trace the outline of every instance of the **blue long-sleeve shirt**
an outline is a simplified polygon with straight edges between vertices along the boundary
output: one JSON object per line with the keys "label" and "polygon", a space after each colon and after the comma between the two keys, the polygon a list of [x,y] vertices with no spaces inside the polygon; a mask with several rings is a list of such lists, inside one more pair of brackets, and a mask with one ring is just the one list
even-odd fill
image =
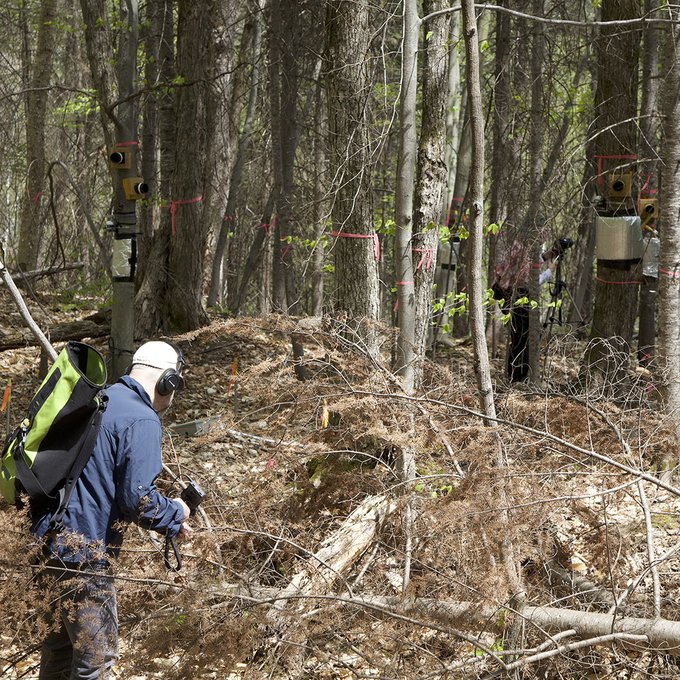
{"label": "blue long-sleeve shirt", "polygon": [[[64,530],[57,536],[47,538],[47,550],[67,562],[102,559],[104,554],[116,555],[122,542],[121,521],[133,522],[171,537],[178,535],[183,519],[183,509],[179,503],[160,494],[155,485],[155,480],[162,470],[160,420],[146,392],[140,384],[128,376],[124,377],[107,389],[108,405],[102,417],[101,426],[93,452],[77,482],[63,518]],[[47,531],[51,513],[34,519],[31,530],[37,537],[43,537]]]}

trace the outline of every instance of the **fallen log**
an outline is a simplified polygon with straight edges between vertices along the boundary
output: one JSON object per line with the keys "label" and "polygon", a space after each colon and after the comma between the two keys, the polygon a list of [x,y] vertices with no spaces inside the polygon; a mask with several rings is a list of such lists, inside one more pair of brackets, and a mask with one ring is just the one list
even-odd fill
{"label": "fallen log", "polygon": [[[49,329],[48,334],[51,343],[72,340],[81,340],[85,338],[96,338],[110,335],[111,312],[107,310],[97,312],[81,320],[56,325]],[[0,351],[38,345],[38,341],[33,332],[27,329],[18,329],[0,336]]]}
{"label": "fallen log", "polygon": [[345,574],[372,543],[375,538],[379,526],[396,508],[394,501],[385,496],[372,496],[363,501],[343,522],[337,531],[323,541],[320,549],[306,560],[306,565],[293,578],[290,583],[281,593],[281,599],[275,606],[275,610],[281,610],[290,596],[302,596],[313,592],[317,594],[328,592],[337,580]]}
{"label": "fallen log", "polygon": [[73,263],[67,263],[62,266],[46,268],[24,272],[12,272],[11,275],[15,281],[20,280],[34,279],[57,274],[65,271],[69,271],[84,268],[84,262],[75,262]]}
{"label": "fallen log", "polygon": [[[555,633],[574,629],[578,638],[595,638],[613,633],[617,633],[646,636],[648,646],[665,654],[680,656],[680,622],[666,619],[649,619],[633,617],[618,617],[610,614],[582,611],[545,606],[525,606],[517,614],[529,625],[542,632]],[[399,614],[426,618],[457,627],[479,629],[493,627],[503,609],[470,603],[457,603],[426,598],[406,599],[395,597],[365,597],[347,599],[351,603],[378,606]]]}
{"label": "fallen log", "polygon": [[[223,597],[240,600],[249,606],[260,605],[280,607],[288,600],[326,600],[330,606],[349,606],[361,608],[386,616],[406,617],[415,625],[439,624],[465,631],[491,631],[499,633],[501,628],[507,624],[507,608],[468,602],[456,602],[426,598],[403,598],[399,596],[375,596],[371,595],[351,596],[295,590],[288,587],[282,590],[255,586],[245,587],[241,584],[220,589]],[[592,639],[595,644],[609,644],[611,634],[627,635],[636,637],[635,647],[643,646],[667,655],[680,656],[680,622],[661,618],[618,617],[610,614],[583,611],[545,606],[524,606],[520,612],[515,612],[526,624],[547,637],[568,631],[573,631],[573,636],[582,639]],[[644,641],[637,636],[644,636]]]}

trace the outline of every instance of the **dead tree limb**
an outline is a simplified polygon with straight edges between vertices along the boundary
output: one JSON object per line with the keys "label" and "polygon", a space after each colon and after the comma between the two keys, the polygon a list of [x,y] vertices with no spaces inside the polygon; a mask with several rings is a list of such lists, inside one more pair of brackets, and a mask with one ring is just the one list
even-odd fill
{"label": "dead tree limb", "polygon": [[[667,654],[680,656],[680,622],[657,618],[649,619],[630,617],[618,618],[610,614],[563,609],[553,607],[525,606],[516,614],[540,632],[557,633],[573,629],[581,639],[596,638],[614,633],[627,634],[646,637],[646,645]],[[422,598],[409,600],[396,597],[373,597],[365,596],[361,598],[345,598],[349,604],[373,604],[401,614],[416,616],[463,628],[482,629],[492,627],[499,618],[500,608],[472,603],[458,603]]]}
{"label": "dead tree limb", "polygon": [[[387,616],[408,617],[411,623],[435,628],[439,624],[467,631],[496,630],[500,621],[505,621],[508,610],[501,607],[470,602],[456,602],[426,598],[405,598],[398,596],[345,596],[323,593],[282,590],[233,584],[220,589],[214,596],[243,601],[247,606],[276,605],[282,601],[297,600],[327,601],[331,606],[350,606],[364,609]],[[552,607],[524,606],[521,611],[513,613],[540,634],[552,636],[553,641],[565,636],[573,635],[594,645],[610,643],[609,635],[626,636],[635,636],[636,648],[642,645],[668,655],[680,656],[680,621],[657,618],[619,617],[610,614],[590,612]],[[544,649],[549,645],[547,641],[532,652]],[[516,650],[507,653],[517,654]]]}
{"label": "dead tree limb", "polygon": [[48,355],[55,361],[58,356],[54,348],[32,317],[24,301],[11,276],[5,266],[4,262],[0,261],[0,275],[8,289],[18,308],[22,317],[33,335]]}
{"label": "dead tree limb", "polygon": [[[366,499],[348,516],[337,530],[323,541],[320,549],[309,558],[304,568],[294,576],[290,583],[282,592],[283,598],[295,595],[299,596],[311,593],[321,593],[328,592],[338,578],[344,575],[373,542],[379,525],[395,510],[396,504],[386,496],[373,496]],[[276,609],[280,609],[284,603],[280,603]]]}
{"label": "dead tree limb", "polygon": [[[55,325],[50,331],[50,338],[52,342],[57,342],[69,340],[78,340],[86,338],[104,337],[110,333],[110,311],[99,311],[81,320],[62,324]],[[43,344],[29,324],[30,332],[20,330],[0,336],[0,351]]]}
{"label": "dead tree limb", "polygon": [[24,272],[16,272],[12,273],[12,278],[15,280],[22,280],[39,278],[45,276],[49,276],[66,271],[81,269],[84,267],[84,263],[80,262],[76,262],[72,263],[68,263],[62,266],[52,267]]}

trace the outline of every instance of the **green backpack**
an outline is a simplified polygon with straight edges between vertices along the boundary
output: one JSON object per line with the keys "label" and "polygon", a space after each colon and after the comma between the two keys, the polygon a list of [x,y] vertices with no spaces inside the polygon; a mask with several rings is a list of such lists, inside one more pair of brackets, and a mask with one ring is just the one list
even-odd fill
{"label": "green backpack", "polygon": [[103,391],[107,377],[106,367],[103,357],[97,350],[82,342],[70,341],[59,355],[29,405],[27,416],[7,440],[0,461],[0,492],[9,503],[20,504],[20,494],[27,494],[33,510],[55,509],[50,528],[57,530],[61,528],[60,523],[76,482],[93,450],[107,398]]}

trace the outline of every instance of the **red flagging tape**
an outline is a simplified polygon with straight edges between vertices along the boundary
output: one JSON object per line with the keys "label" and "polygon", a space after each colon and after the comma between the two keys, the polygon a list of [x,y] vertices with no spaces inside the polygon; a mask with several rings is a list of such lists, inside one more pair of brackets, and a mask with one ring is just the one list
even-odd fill
{"label": "red flagging tape", "polygon": [[192,204],[200,202],[203,200],[203,195],[200,195],[194,198],[182,200],[171,200],[169,203],[161,205],[161,208],[169,208],[171,217],[171,237],[175,238],[174,237],[175,233],[175,214],[177,210],[178,206]]}
{"label": "red flagging tape", "polygon": [[340,238],[348,238],[365,239],[370,238],[374,240],[374,255],[376,261],[380,261],[380,241],[377,233],[369,234],[359,234],[346,232],[332,231],[330,234],[331,237]]}

